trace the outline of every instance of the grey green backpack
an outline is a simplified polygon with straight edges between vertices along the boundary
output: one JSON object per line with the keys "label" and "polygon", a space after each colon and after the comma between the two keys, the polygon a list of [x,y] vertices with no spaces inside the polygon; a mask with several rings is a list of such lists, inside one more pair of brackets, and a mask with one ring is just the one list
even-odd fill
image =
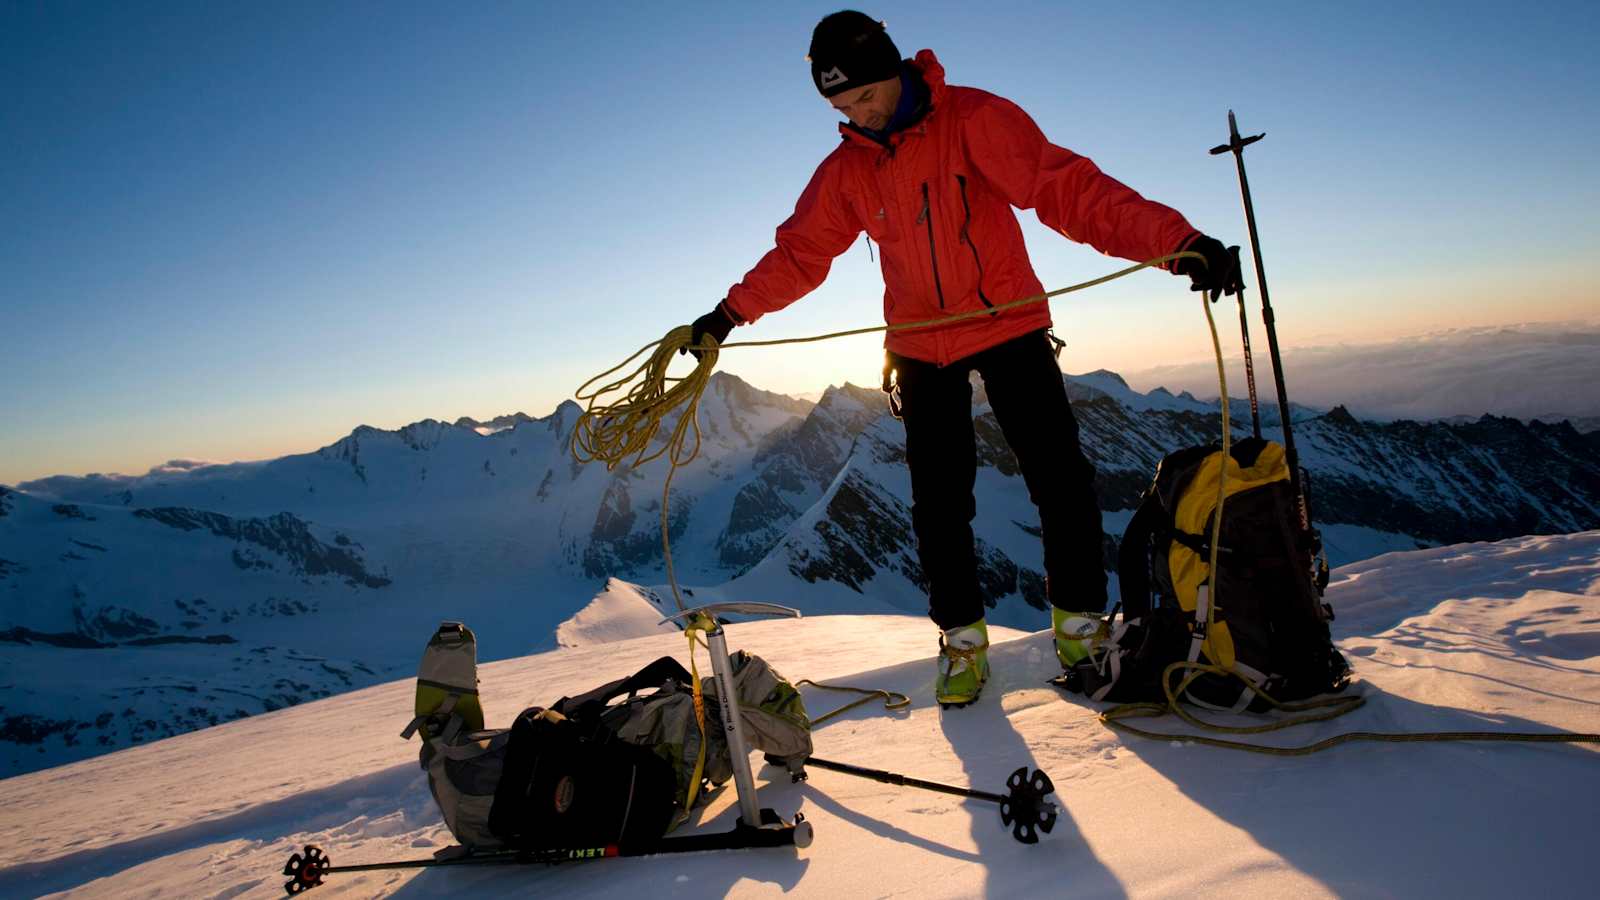
{"label": "grey green backpack", "polygon": [[[706,719],[703,732],[694,713],[693,678],[673,657],[663,657],[638,672],[576,696],[524,711],[511,729],[484,729],[477,697],[475,638],[464,625],[446,622],[427,646],[419,672],[416,716],[401,736],[422,735],[420,761],[451,834],[467,849],[625,844],[659,838],[707,796],[706,790],[733,777],[714,678],[701,679]],[[761,658],[739,651],[729,656],[746,736],[756,749],[798,768],[811,753],[810,723],[799,692]]]}

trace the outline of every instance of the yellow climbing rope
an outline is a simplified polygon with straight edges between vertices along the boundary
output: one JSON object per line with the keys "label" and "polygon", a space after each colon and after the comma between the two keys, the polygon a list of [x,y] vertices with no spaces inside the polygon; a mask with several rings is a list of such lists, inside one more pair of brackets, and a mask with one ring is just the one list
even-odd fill
{"label": "yellow climbing rope", "polygon": [[706,719],[703,689],[696,662],[696,645],[703,642],[698,637],[700,633],[713,631],[718,625],[702,613],[691,617],[685,626],[685,633],[688,639],[693,703],[696,724],[700,735],[696,763],[689,782],[683,807],[679,812],[674,827],[688,817],[693,808],[703,780],[708,740],[705,724]]}
{"label": "yellow climbing rope", "polygon": [[902,693],[878,689],[861,688],[852,686],[822,683],[807,679],[801,679],[794,683],[797,688],[803,685],[809,685],[824,690],[862,694],[863,696],[823,715],[810,719],[811,728],[880,697],[883,701],[885,711],[895,711],[909,707],[911,702],[909,697]]}

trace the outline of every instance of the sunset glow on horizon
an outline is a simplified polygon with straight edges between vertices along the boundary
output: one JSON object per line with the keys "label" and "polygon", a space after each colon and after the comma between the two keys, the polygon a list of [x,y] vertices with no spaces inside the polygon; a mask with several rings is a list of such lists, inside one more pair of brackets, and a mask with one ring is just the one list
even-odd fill
{"label": "sunset glow on horizon", "polygon": [[[0,15],[0,67],[19,88],[0,98],[7,165],[0,168],[0,319],[7,337],[0,406],[0,485],[56,474],[142,473],[171,459],[240,460],[314,451],[364,424],[391,429],[420,419],[549,414],[585,380],[711,307],[765,251],[817,164],[838,139],[835,116],[808,82],[803,56],[812,25],[839,4],[657,6],[587,10],[508,3],[456,8],[367,3],[293,7],[184,4],[9,5]],[[1208,156],[1236,109],[1241,132],[1267,134],[1245,152],[1280,338],[1285,348],[1381,342],[1449,328],[1566,322],[1600,331],[1591,260],[1600,232],[1600,80],[1581,6],[1355,4],[1336,13],[1254,2],[1194,18],[1192,4],[1073,8],[1043,2],[985,6],[888,2],[857,7],[883,19],[904,54],[933,47],[952,80],[1016,100],[1050,137],[1224,241],[1248,246],[1232,158]],[[1065,372],[1138,371],[1210,358],[1210,340],[1196,295],[1167,273],[1144,272],[1052,303]],[[726,352],[718,366],[762,389],[801,395],[835,384],[877,385],[882,339],[872,334],[831,343]],[[882,276],[859,239],[814,294],[730,338],[769,341],[881,324]],[[1061,238],[1021,212],[1033,264],[1049,290],[1126,266]],[[1214,307],[1229,353],[1238,350],[1238,313],[1229,300]],[[1261,325],[1248,261],[1252,327]]]}

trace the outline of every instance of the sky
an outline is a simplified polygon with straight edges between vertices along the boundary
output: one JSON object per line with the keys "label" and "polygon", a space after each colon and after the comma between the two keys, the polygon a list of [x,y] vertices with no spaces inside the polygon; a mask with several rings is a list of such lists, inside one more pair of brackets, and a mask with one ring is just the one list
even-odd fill
{"label": "sky", "polygon": [[[837,142],[836,117],[812,87],[804,57],[811,27],[836,4],[618,4],[192,3],[4,3],[0,14],[0,264],[0,484],[52,474],[140,472],[170,459],[248,460],[316,449],[364,424],[392,428],[420,419],[548,413],[588,378],[712,307],[763,253],[817,164]],[[884,2],[871,7],[906,55],[933,47],[954,83],[982,87],[1020,103],[1052,138],[1226,242],[1247,244],[1232,158],[1208,156],[1235,109],[1244,133],[1267,133],[1246,155],[1280,339],[1285,346],[1377,341],[1449,327],[1596,319],[1600,307],[1586,272],[1600,232],[1600,65],[1591,60],[1596,14],[1585,4],[997,4]],[[1053,303],[1065,371],[1140,370],[1205,358],[1210,348],[1198,302],[1172,275],[1147,272]],[[767,389],[800,394],[841,382],[877,383],[881,339],[869,335],[832,344],[725,352],[719,366]],[[880,323],[882,276],[859,241],[812,296],[734,336],[764,341]],[[1048,289],[1104,274],[1122,265],[1021,215],[1034,266]]]}

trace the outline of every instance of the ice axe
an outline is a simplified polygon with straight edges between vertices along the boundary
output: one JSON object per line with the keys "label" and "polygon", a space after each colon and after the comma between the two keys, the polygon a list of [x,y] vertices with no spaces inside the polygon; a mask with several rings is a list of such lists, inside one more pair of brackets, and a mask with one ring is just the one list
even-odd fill
{"label": "ice axe", "polygon": [[748,761],[749,745],[745,733],[732,668],[720,615],[726,613],[749,615],[772,615],[797,618],[802,616],[798,610],[773,604],[754,602],[731,602],[706,605],[685,610],[663,619],[661,623],[675,623],[688,629],[693,628],[704,634],[712,665],[741,813],[738,826],[787,834],[794,845],[803,848],[812,842],[812,826],[798,815],[793,822],[786,822],[772,810],[759,808],[756,789]]}

